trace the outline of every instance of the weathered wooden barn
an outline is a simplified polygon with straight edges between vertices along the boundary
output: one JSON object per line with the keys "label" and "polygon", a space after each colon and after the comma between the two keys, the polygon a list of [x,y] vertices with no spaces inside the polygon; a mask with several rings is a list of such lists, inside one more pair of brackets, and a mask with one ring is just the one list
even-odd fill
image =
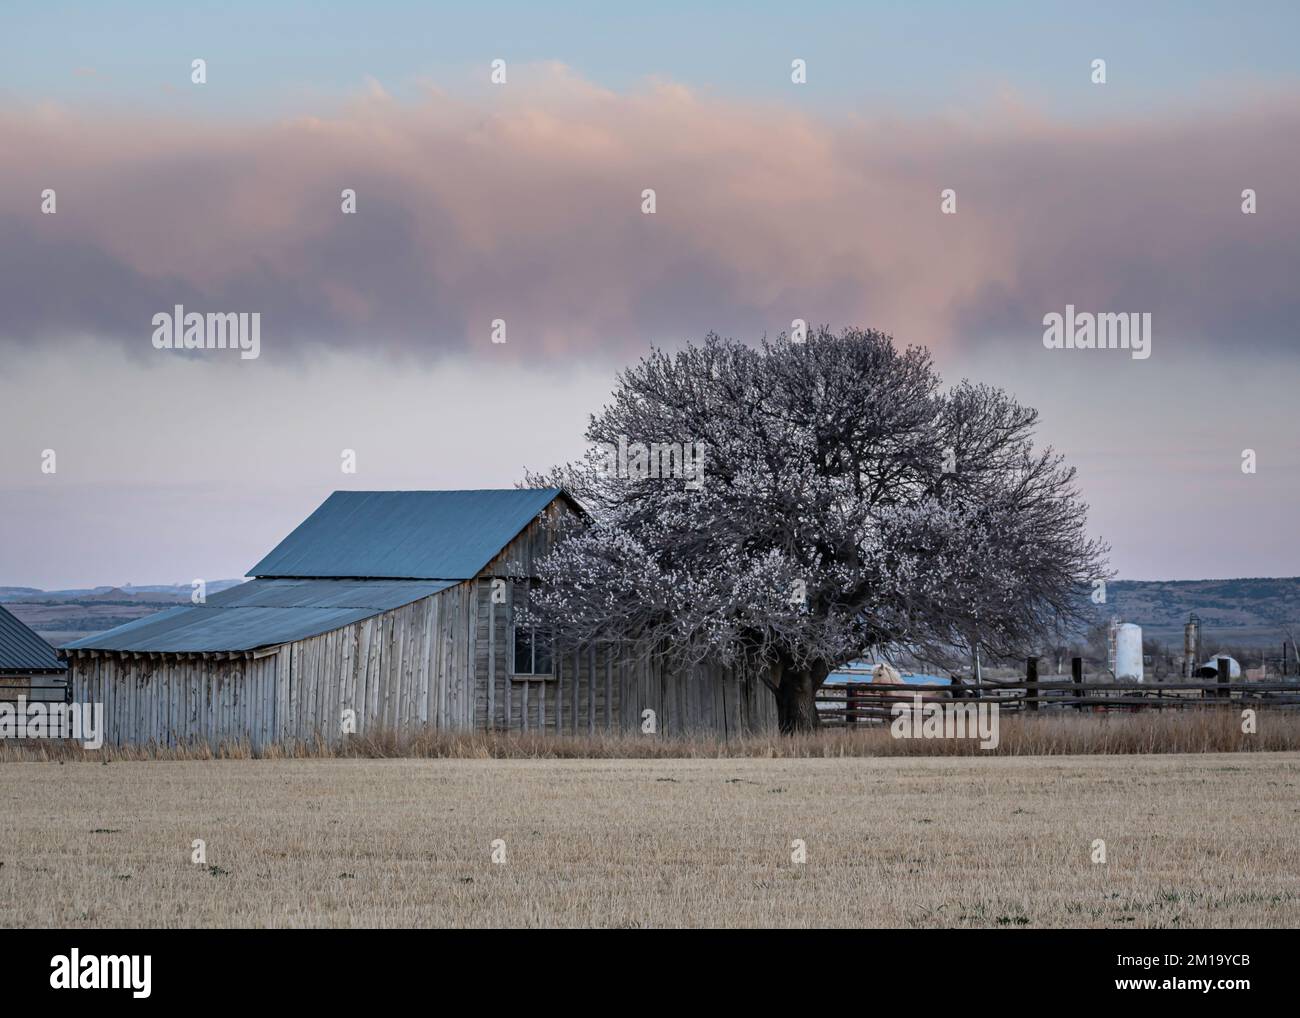
{"label": "weathered wooden barn", "polygon": [[687,676],[630,657],[620,645],[555,646],[547,635],[516,624],[516,609],[537,581],[534,563],[550,549],[559,516],[583,511],[559,488],[472,491],[336,492],[254,568],[247,583],[208,597],[205,603],[171,609],[70,644],[61,651],[68,661],[74,700],[104,703],[106,740],[113,743],[248,742],[256,748],[272,743],[421,728],[586,733],[640,730],[644,711],[653,710],[660,735],[712,732],[724,737],[776,728],[774,698],[761,682],[713,667]]}

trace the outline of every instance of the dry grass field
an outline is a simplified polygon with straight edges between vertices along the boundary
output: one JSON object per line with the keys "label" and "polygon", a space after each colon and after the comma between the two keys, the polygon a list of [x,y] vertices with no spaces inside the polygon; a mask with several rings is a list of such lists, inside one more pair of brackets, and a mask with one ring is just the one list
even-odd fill
{"label": "dry grass field", "polygon": [[1242,732],[1241,703],[1225,707],[1097,714],[1056,711],[1039,715],[1012,714],[1001,720],[999,745],[986,751],[975,739],[895,739],[887,726],[826,727],[809,734],[785,737],[775,733],[722,740],[714,736],[681,737],[610,733],[593,735],[425,731],[350,736],[344,743],[273,744],[258,752],[245,743],[223,743],[215,750],[206,743],[179,746],[137,745],[84,750],[77,742],[48,740],[0,741],[0,763],[16,761],[99,761],[320,758],[378,758],[503,759],[836,758],[856,756],[1017,756],[1300,751],[1300,711],[1261,709],[1256,732]]}
{"label": "dry grass field", "polygon": [[[11,926],[873,926],[1294,927],[1300,924],[1300,872],[1295,863],[1300,823],[1300,753],[1190,755],[643,759],[324,759],[6,763],[0,767],[0,923]],[[191,863],[193,840],[206,841],[206,865]],[[1092,863],[1089,848],[1105,839],[1108,862]],[[505,841],[505,864],[491,861],[493,839]],[[806,843],[806,863],[790,860],[795,838]]]}

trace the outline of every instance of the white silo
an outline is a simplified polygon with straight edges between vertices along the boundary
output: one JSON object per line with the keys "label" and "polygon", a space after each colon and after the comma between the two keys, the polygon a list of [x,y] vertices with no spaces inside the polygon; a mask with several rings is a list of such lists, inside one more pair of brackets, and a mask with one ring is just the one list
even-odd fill
{"label": "white silo", "polygon": [[1217,678],[1218,659],[1225,656],[1228,662],[1229,680],[1239,680],[1242,675],[1241,666],[1235,658],[1227,655],[1219,654],[1206,660],[1197,671],[1199,676],[1205,678]]}
{"label": "white silo", "polygon": [[1113,629],[1114,648],[1114,672],[1116,680],[1143,681],[1143,652],[1141,627],[1131,623],[1119,623]]}

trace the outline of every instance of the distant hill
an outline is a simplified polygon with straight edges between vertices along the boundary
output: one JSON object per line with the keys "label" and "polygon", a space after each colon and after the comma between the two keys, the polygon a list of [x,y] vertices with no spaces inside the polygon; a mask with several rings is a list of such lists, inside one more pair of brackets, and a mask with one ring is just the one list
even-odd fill
{"label": "distant hill", "polygon": [[[0,586],[0,602],[18,618],[56,647],[86,636],[92,635],[178,605],[191,603],[192,589],[190,584],[81,588],[48,591],[27,587]],[[207,593],[212,594],[244,582],[236,578],[208,582]]]}
{"label": "distant hill", "polygon": [[1300,578],[1242,578],[1221,580],[1170,581],[1115,581],[1107,584],[1107,603],[1093,606],[1098,622],[1117,615],[1121,620],[1142,625],[1144,636],[1181,649],[1184,626],[1192,612],[1200,618],[1204,636],[1220,641],[1241,646],[1267,646],[1280,644],[1289,626],[1300,639]]}
{"label": "distant hill", "polygon": [[[133,585],[45,590],[30,587],[0,586],[0,603],[39,601],[46,602],[101,600],[113,600],[127,602],[148,602],[163,603],[189,601],[192,590],[191,584],[182,584],[137,586]],[[210,594],[243,583],[242,579],[227,579],[208,582],[207,589]]]}
{"label": "distant hill", "polygon": [[[1300,578],[1243,578],[1224,580],[1169,581],[1114,581],[1108,584],[1105,605],[1089,605],[1099,623],[1113,616],[1142,625],[1145,637],[1158,640],[1176,650],[1181,649],[1183,628],[1191,612],[1200,616],[1204,638],[1234,646],[1267,647],[1280,645],[1289,626],[1300,640]],[[191,603],[190,584],[165,585],[86,588],[48,591],[27,587],[0,586],[0,603],[56,646],[177,605]],[[209,594],[240,584],[243,580],[228,579],[208,583]]]}

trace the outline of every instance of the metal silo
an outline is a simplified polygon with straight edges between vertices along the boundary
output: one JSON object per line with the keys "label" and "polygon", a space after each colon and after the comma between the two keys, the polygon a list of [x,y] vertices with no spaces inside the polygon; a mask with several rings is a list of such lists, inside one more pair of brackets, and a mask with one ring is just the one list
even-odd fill
{"label": "metal silo", "polygon": [[1191,613],[1185,627],[1183,677],[1192,677],[1197,669],[1200,656],[1200,647],[1199,618],[1195,613]]}

